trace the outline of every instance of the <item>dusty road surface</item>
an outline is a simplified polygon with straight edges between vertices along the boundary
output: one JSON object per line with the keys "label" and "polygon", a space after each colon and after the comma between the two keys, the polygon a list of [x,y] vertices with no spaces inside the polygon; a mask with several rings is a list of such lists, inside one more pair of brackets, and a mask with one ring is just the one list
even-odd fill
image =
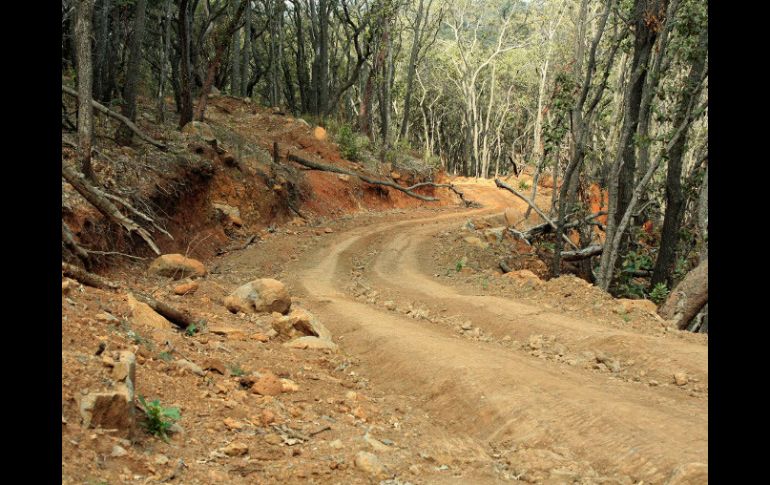
{"label": "dusty road surface", "polygon": [[[327,245],[305,256],[292,268],[295,288],[299,290],[305,304],[328,326],[345,352],[360,359],[363,372],[380,387],[395,394],[418,397],[422,410],[466,447],[472,443],[489,455],[489,468],[456,480],[460,483],[493,483],[500,480],[494,469],[499,462],[514,455],[529,468],[552,468],[543,475],[548,483],[630,483],[706,483],[702,473],[684,481],[670,480],[678,467],[702,470],[708,462],[708,398],[687,394],[673,385],[657,385],[614,378],[612,373],[600,373],[566,363],[539,359],[520,349],[507,348],[494,341],[477,341],[460,338],[448,327],[433,324],[356,297],[349,291],[352,274],[363,274],[371,290],[395,300],[416,302],[433,312],[471,321],[488,335],[521,339],[537,334],[555,335],[567,353],[607,353],[619,362],[632,364],[662,382],[669,382],[673,373],[684,371],[690,378],[707,384],[707,343],[619,328],[501,297],[475,294],[448,284],[430,272],[429,263],[434,235],[472,217],[499,214],[505,206],[525,210],[525,203],[490,187],[465,187],[467,194],[484,205],[482,209],[445,211],[429,217],[359,226],[330,238]],[[597,477],[596,481],[587,479],[586,470]]]}

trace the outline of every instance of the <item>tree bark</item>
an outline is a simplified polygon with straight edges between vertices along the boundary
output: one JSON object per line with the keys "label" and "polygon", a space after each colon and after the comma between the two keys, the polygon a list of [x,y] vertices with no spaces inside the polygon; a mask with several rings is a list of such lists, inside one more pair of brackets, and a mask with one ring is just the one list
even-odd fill
{"label": "tree bark", "polygon": [[240,96],[246,96],[247,91],[248,81],[250,78],[250,60],[252,47],[251,46],[251,32],[252,28],[251,21],[252,16],[251,7],[251,1],[247,1],[244,13],[245,18],[244,33],[244,39],[242,52],[241,69],[241,85]]}
{"label": "tree bark", "polygon": [[93,75],[92,71],[91,48],[92,19],[94,0],[78,0],[77,9],[77,16],[75,28],[78,92],[78,144],[77,157],[81,172],[90,180],[95,179],[91,163],[91,157],[93,125],[92,88]]}
{"label": "tree bark", "polygon": [[669,320],[675,320],[679,329],[685,329],[692,320],[708,301],[708,258],[705,258],[697,267],[690,271],[680,283],[675,287],[666,301],[658,310],[658,314],[662,317]]}
{"label": "tree bark", "polygon": [[189,0],[180,0],[178,19],[179,40],[181,48],[181,56],[179,77],[180,103],[180,112],[179,129],[183,128],[186,124],[193,120],[192,81],[191,57],[190,48],[191,46],[189,14]]}
{"label": "tree bark", "polygon": [[215,46],[215,54],[214,58],[208,67],[207,74],[198,100],[198,104],[195,111],[194,118],[199,121],[204,121],[205,113],[209,94],[215,78],[218,69],[221,64],[225,51],[227,43],[238,26],[242,15],[244,11],[247,0],[242,0],[239,5],[234,15],[226,25],[226,26],[214,34],[213,42]]}
{"label": "tree bark", "polygon": [[166,0],[164,7],[163,18],[162,42],[158,91],[157,107],[158,111],[158,121],[161,123],[165,122],[165,91],[166,79],[168,76],[169,55],[170,51],[171,21],[171,14],[172,0]]}
{"label": "tree bark", "polygon": [[658,30],[663,24],[668,0],[635,0],[634,7],[634,25],[635,37],[634,50],[631,67],[631,78],[625,104],[625,112],[623,130],[621,138],[622,142],[619,149],[617,197],[617,204],[615,208],[610,208],[610,215],[615,217],[615,224],[619,223],[632,197],[636,173],[636,149],[637,141],[634,136],[640,120],[640,113],[642,96],[648,71],[648,67],[653,46],[657,37]]}
{"label": "tree bark", "polygon": [[[129,53],[126,76],[123,93],[123,103],[121,107],[121,111],[124,116],[131,121],[134,122],[136,118],[136,105],[137,87],[139,78],[141,62],[141,51],[144,35],[146,4],[146,0],[137,0],[135,6],[134,15],[134,27],[129,46]],[[133,131],[122,125],[118,129],[116,136],[118,143],[126,145],[132,142]]]}
{"label": "tree bark", "polygon": [[94,98],[103,101],[107,101],[108,62],[109,34],[110,12],[111,0],[102,0],[99,10],[98,21],[98,28],[95,36],[95,53],[93,94]]}
{"label": "tree bark", "polygon": [[[237,28],[233,33],[230,54],[231,52],[231,94],[236,97],[241,97],[241,84],[242,86],[241,77],[242,70],[241,67],[241,44],[240,33]],[[233,4],[233,12],[235,12],[235,5]]]}
{"label": "tree bark", "polygon": [[[683,158],[686,148],[689,130],[685,130],[684,134],[676,142],[669,153],[666,186],[666,207],[658,255],[655,265],[651,282],[653,286],[664,281],[670,287],[672,282],[681,225],[685,207],[685,199],[682,190],[682,178]],[[700,48],[693,60],[684,90],[675,119],[675,125],[682,124],[688,115],[688,110],[693,98],[699,94],[699,86],[706,69],[707,43],[707,30],[704,28],[699,40]]]}
{"label": "tree bark", "polygon": [[412,90],[416,68],[416,64],[422,38],[423,25],[423,17],[427,18],[433,0],[429,0],[427,9],[424,8],[424,0],[419,0],[419,4],[416,18],[413,25],[413,41],[410,53],[409,62],[407,66],[407,76],[405,90],[404,108],[403,117],[400,129],[400,137],[405,139],[409,122],[410,110],[411,106]]}

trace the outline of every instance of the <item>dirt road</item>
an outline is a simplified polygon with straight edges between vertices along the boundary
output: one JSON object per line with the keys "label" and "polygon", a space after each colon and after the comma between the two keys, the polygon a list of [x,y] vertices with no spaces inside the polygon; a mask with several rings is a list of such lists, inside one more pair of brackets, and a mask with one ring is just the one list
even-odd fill
{"label": "dirt road", "polygon": [[[562,481],[551,472],[550,483],[568,483],[591,476],[613,477],[616,483],[666,483],[677,466],[695,462],[708,463],[708,399],[693,397],[672,385],[652,386],[558,362],[539,359],[520,349],[505,348],[495,341],[483,342],[459,338],[450,328],[417,319],[356,298],[348,291],[353,272],[363,272],[371,289],[394,299],[414,301],[436,313],[467,319],[492,337],[507,335],[523,340],[532,335],[552,334],[568,352],[577,355],[583,352],[605,353],[623,364],[629,363],[666,383],[674,372],[682,371],[701,382],[708,382],[707,344],[668,337],[661,337],[587,321],[507,298],[468,294],[439,280],[428,270],[433,235],[469,218],[499,213],[505,205],[524,209],[523,204],[493,189],[466,186],[466,192],[485,204],[484,209],[449,211],[433,217],[361,227],[334,236],[329,245],[299,263],[296,284],[304,290],[304,303],[326,323],[346,353],[360,357],[362,368],[373,381],[394,393],[420,397],[422,409],[460,440],[474,442],[489,454],[491,467],[507,457],[524,461],[523,466],[565,470]],[[473,480],[495,482],[492,473]]]}

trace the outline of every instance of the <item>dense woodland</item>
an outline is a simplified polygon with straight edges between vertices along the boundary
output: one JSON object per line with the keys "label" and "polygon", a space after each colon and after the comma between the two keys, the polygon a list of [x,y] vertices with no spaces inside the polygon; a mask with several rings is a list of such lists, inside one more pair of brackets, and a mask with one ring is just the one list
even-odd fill
{"label": "dense woodland", "polygon": [[[556,186],[551,207],[541,208],[552,217],[556,242],[570,228],[579,227],[582,247],[588,247],[595,222],[587,209],[588,189],[594,183],[608,191],[606,242],[599,258],[585,260],[584,275],[606,291],[661,299],[692,269],[707,264],[708,180],[708,20],[705,0],[529,0],[62,0],[62,62],[64,74],[75,75],[80,107],[76,120],[62,119],[77,128],[80,169],[89,178],[93,111],[89,98],[133,122],[137,117],[137,97],[152,101],[157,121],[178,120],[179,127],[204,117],[208,96],[213,90],[283,109],[325,126],[351,133],[385,161],[393,152],[406,151],[448,174],[487,178],[511,173],[515,166],[530,166],[535,178],[550,176]],[[131,144],[137,135],[125,122],[114,136],[120,143]],[[555,276],[562,270],[560,253],[573,248],[555,244],[552,271]],[[537,185],[516,188],[533,200]],[[164,100],[173,96],[173,111]]]}

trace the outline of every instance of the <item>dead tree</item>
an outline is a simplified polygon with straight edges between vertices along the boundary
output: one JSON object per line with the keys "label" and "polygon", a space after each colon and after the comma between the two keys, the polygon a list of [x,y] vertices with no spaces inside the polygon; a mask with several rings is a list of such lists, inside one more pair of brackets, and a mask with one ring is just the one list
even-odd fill
{"label": "dead tree", "polygon": [[[147,231],[132,220],[122,214],[103,192],[86,181],[84,176],[78,173],[71,167],[63,163],[62,166],[62,177],[68,182],[90,203],[95,207],[112,222],[122,227],[130,232],[136,232],[148,245],[156,254],[160,255],[161,253],[151,236]],[[129,205],[124,202],[123,205]]]}

